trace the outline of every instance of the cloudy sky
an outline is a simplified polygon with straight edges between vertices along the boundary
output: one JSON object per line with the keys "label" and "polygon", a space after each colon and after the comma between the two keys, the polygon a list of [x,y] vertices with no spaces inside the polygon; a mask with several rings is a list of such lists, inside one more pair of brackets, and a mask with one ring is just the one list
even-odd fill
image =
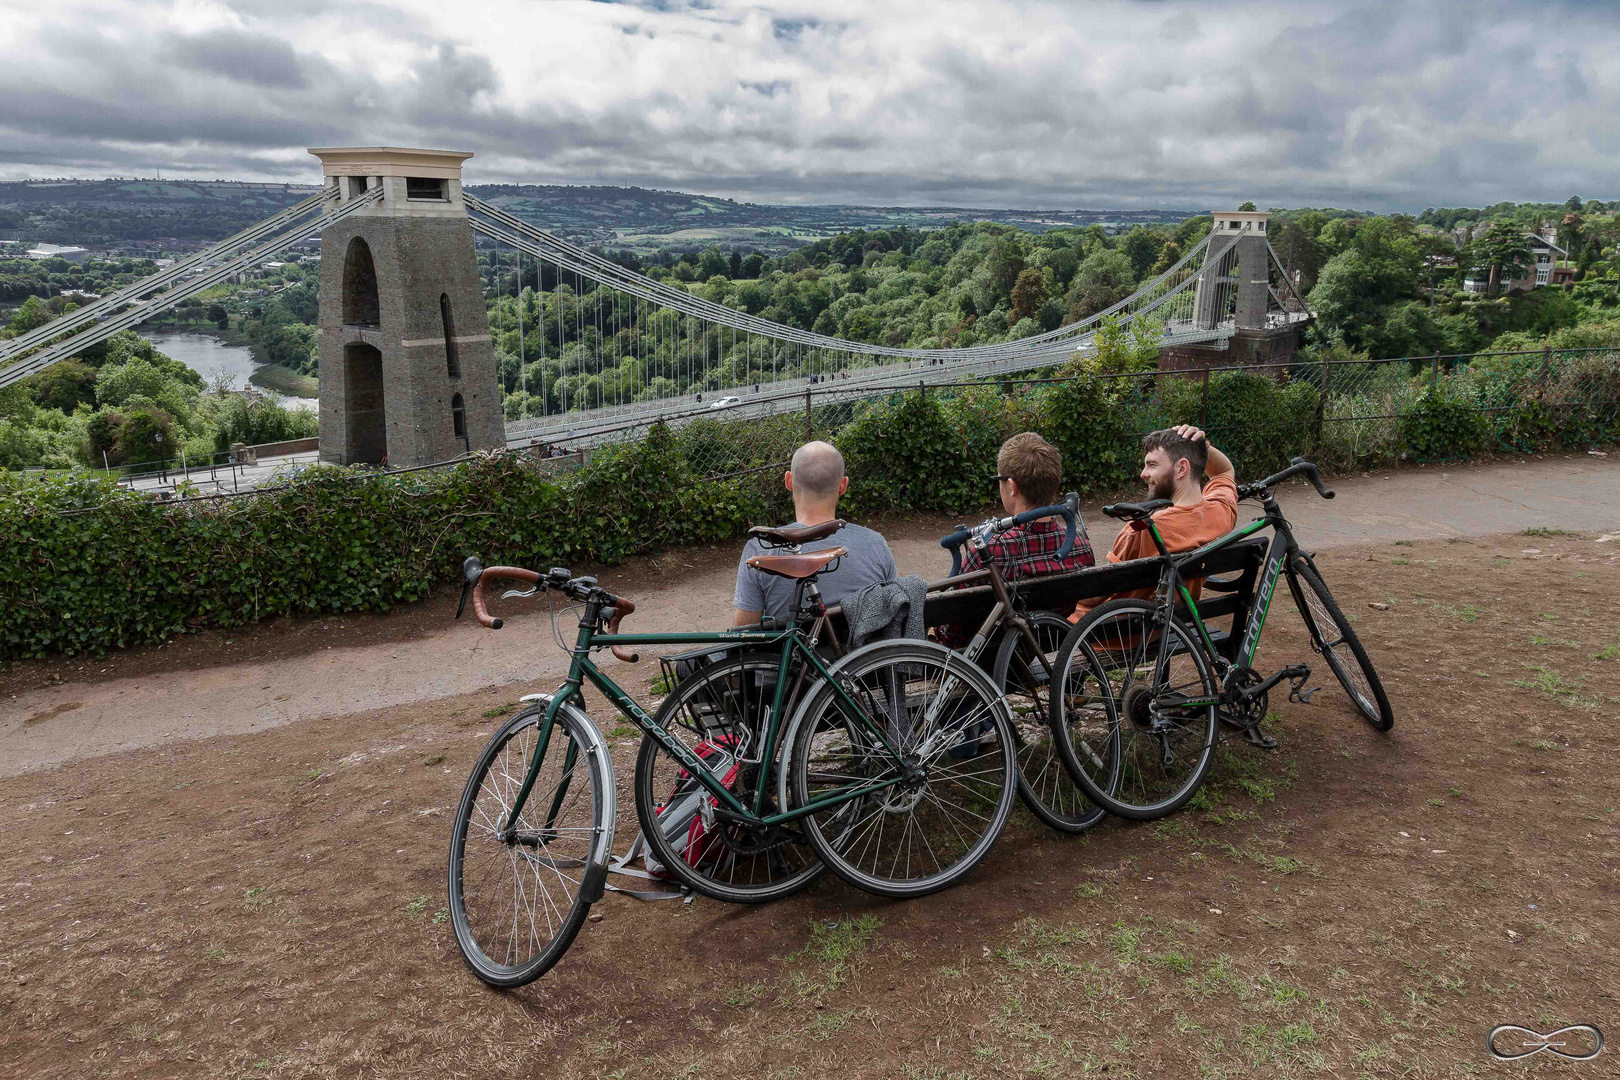
{"label": "cloudy sky", "polygon": [[1620,6],[1612,1],[1223,3],[1216,0],[1101,0],[1069,3],[913,0],[648,0],[610,4],[584,0],[0,0],[0,177],[140,175],[317,180],[306,146],[391,144],[475,150],[467,181],[645,185],[772,202],[1086,208],[1211,206],[1251,198],[1263,205],[1332,205],[1382,209],[1620,195]]}

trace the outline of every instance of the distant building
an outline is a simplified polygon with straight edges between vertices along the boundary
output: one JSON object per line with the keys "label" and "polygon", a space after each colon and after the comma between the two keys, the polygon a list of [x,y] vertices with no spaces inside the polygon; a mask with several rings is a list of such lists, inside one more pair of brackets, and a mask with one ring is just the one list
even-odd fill
{"label": "distant building", "polygon": [[26,251],[27,256],[32,259],[41,260],[56,258],[61,258],[73,263],[83,263],[90,254],[86,248],[75,246],[62,246],[50,244],[40,244]]}
{"label": "distant building", "polygon": [[[1498,281],[1498,291],[1504,293],[1516,290],[1526,291],[1553,283],[1557,262],[1568,255],[1567,251],[1555,243],[1556,231],[1555,226],[1546,226],[1540,232],[1528,235],[1527,240],[1531,255],[1531,261],[1523,276]],[[1463,282],[1463,292],[1482,294],[1489,292],[1489,269],[1472,270]],[[1573,279],[1573,269],[1567,279],[1560,273],[1558,283]]]}

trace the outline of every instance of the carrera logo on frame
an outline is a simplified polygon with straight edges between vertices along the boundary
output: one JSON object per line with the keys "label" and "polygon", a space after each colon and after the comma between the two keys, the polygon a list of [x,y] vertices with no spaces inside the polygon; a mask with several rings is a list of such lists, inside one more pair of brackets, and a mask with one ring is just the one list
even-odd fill
{"label": "carrera logo on frame", "polygon": [[1527,1058],[1545,1051],[1557,1057],[1575,1061],[1586,1061],[1594,1059],[1602,1052],[1604,1043],[1602,1033],[1596,1026],[1589,1024],[1569,1025],[1545,1035],[1517,1024],[1502,1024],[1492,1028],[1487,1037],[1487,1049],[1496,1060],[1511,1061]]}

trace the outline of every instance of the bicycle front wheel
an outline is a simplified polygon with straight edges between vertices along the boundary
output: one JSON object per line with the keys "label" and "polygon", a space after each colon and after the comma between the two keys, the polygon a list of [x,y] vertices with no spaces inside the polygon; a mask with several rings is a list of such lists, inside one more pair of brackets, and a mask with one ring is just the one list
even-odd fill
{"label": "bicycle front wheel", "polygon": [[1074,625],[1055,662],[1057,685],[1053,694],[1058,750],[1087,796],[1110,813],[1136,820],[1154,820],[1179,808],[1199,789],[1211,766],[1218,729],[1217,686],[1202,648],[1179,622],[1162,618],[1154,603],[1123,598],[1100,605]]}
{"label": "bicycle front wheel", "polygon": [[[643,835],[655,859],[681,882],[710,897],[733,903],[757,903],[785,897],[811,884],[824,868],[797,824],[755,828],[716,820],[717,798],[697,782],[685,765],[653,738],[645,737],[636,767],[636,802]],[[781,673],[776,656],[740,656],[712,666],[683,681],[660,708],[653,721],[700,760],[709,773],[752,812],[761,786],[766,793],[759,811],[767,817],[776,813],[776,770],[782,757],[779,744],[766,762],[764,745],[779,674],[792,682],[796,668]]]}
{"label": "bicycle front wheel", "polygon": [[1001,694],[985,673],[945,647],[918,641],[877,642],[849,654],[831,668],[832,679],[821,681],[795,716],[790,771],[795,807],[819,807],[800,820],[823,862],[845,881],[872,893],[901,898],[925,895],[958,882],[988,854],[1006,824],[1016,792],[1016,758],[1009,716]]}
{"label": "bicycle front wheel", "polygon": [[1052,701],[1053,665],[1071,626],[1065,618],[1050,612],[1036,612],[1028,617],[1034,644],[1016,626],[1008,628],[997,654],[992,676],[1004,693],[1011,716],[1018,768],[1018,793],[1032,812],[1050,827],[1066,833],[1083,833],[1103,818],[1105,811],[1085,797],[1057,750]]}
{"label": "bicycle front wheel", "polygon": [[509,813],[539,746],[545,705],[520,712],[497,731],[476,763],[458,807],[449,855],[448,887],[451,922],[463,958],[482,981],[502,989],[524,985],[547,972],[570,947],[591,906],[582,887],[601,838],[611,843],[614,788],[607,751],[588,719],[560,708],[547,738],[541,770],[510,835],[506,835]]}
{"label": "bicycle front wheel", "polygon": [[1308,556],[1299,552],[1290,564],[1288,579],[1298,609],[1309,631],[1313,649],[1323,656],[1358,712],[1379,731],[1389,731],[1393,724],[1393,713],[1382,684],[1357,636]]}

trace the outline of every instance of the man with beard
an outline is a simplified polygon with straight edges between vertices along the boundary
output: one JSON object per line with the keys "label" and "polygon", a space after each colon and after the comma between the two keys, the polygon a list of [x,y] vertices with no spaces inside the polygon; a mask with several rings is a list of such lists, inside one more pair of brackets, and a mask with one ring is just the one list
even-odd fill
{"label": "man with beard", "polygon": [[[1227,456],[1209,444],[1205,432],[1190,424],[1153,432],[1144,437],[1144,465],[1140,475],[1147,487],[1147,500],[1168,499],[1174,504],[1153,514],[1154,521],[1170,553],[1186,552],[1214,540],[1235,528],[1237,495],[1233,464]],[[1115,563],[1157,555],[1157,550],[1145,525],[1129,522],[1121,531],[1106,558]],[[1074,623],[1095,607],[1120,596],[1151,598],[1155,590],[1149,588],[1083,601],[1069,618]],[[1195,602],[1201,592],[1202,578],[1185,582]]]}

